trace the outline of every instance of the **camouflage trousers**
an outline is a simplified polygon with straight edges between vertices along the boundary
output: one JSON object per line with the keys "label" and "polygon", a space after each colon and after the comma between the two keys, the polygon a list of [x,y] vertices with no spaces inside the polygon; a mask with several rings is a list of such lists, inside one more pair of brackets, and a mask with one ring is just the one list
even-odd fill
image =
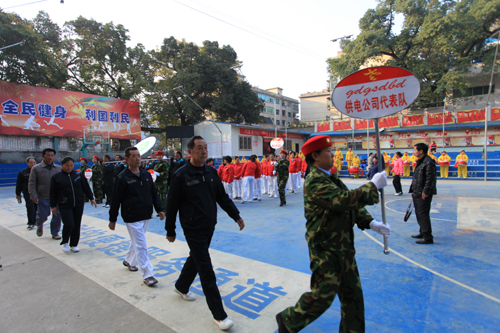
{"label": "camouflage trousers", "polygon": [[101,181],[97,181],[97,182],[94,181],[92,182],[93,192],[96,203],[102,203],[103,197],[104,196],[103,193],[102,183]]}
{"label": "camouflage trousers", "polygon": [[167,195],[168,191],[167,187],[159,186],[157,186],[158,195],[159,195],[164,211],[165,212],[166,212],[167,202]]}
{"label": "camouflage trousers", "polygon": [[341,318],[339,332],[346,332],[352,333],[365,332],[364,305],[363,294],[356,262],[353,253],[339,252],[331,252],[327,250],[318,248],[316,249],[310,247],[310,256],[311,262],[310,266],[312,271],[311,282],[311,292],[304,293],[300,298],[295,306],[285,309],[281,314],[284,323],[287,329],[291,332],[298,332],[316,319],[328,309],[334,300],[337,294],[341,304]]}
{"label": "camouflage trousers", "polygon": [[286,204],[286,187],[288,179],[288,176],[287,178],[279,179],[278,182],[278,189],[280,200],[280,201],[282,204]]}

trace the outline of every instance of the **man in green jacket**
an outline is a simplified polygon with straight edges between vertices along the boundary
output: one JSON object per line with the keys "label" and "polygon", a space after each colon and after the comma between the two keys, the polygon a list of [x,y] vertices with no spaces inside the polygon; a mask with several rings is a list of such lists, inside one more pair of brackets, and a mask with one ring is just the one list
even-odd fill
{"label": "man in green jacket", "polygon": [[102,178],[102,167],[98,156],[93,156],[92,160],[94,164],[93,164],[91,168],[92,170],[92,187],[96,203],[98,204],[102,204],[103,197]]}
{"label": "man in green jacket", "polygon": [[166,159],[163,159],[164,155],[163,151],[155,151],[155,155],[157,159],[156,164],[155,162],[153,170],[157,173],[156,175],[157,177],[155,183],[159,195],[163,206],[166,208],[167,202],[168,183],[169,171],[170,165],[168,164]]}
{"label": "man in green jacket", "polygon": [[341,304],[341,320],[339,332],[365,332],[365,327],[363,294],[355,257],[354,238],[354,225],[361,229],[371,229],[386,236],[390,236],[390,226],[374,220],[364,206],[379,203],[378,189],[387,185],[387,178],[384,172],[375,175],[372,181],[354,190],[349,190],[338,177],[328,171],[333,165],[333,155],[331,151],[331,139],[327,136],[318,136],[306,142],[302,147],[302,151],[310,168],[304,187],[304,204],[307,230],[306,239],[308,243],[312,274],[311,279],[311,292],[304,293],[295,305],[284,310],[276,316],[280,333],[298,332],[320,316],[329,308],[338,293]]}

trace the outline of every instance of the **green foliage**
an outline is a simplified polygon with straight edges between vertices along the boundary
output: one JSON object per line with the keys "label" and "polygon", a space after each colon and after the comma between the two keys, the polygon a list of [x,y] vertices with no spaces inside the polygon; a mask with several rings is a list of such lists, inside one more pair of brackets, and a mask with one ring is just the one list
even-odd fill
{"label": "green foliage", "polygon": [[[463,0],[459,1],[445,0],[381,0],[375,9],[369,9],[359,22],[361,33],[354,41],[343,40],[341,45],[345,53],[341,57],[328,60],[331,76],[343,78],[351,73],[350,62],[357,69],[370,60],[377,59],[386,65],[402,67],[410,71],[421,80],[421,94],[411,108],[423,108],[433,103],[443,100],[447,92],[452,89],[464,91],[467,86],[465,79],[472,69],[472,61],[480,59],[484,62],[479,68],[482,72],[491,71],[494,51],[486,45],[485,41],[499,32],[500,0]],[[403,15],[404,21],[400,33],[394,33],[394,20],[397,15]]]}

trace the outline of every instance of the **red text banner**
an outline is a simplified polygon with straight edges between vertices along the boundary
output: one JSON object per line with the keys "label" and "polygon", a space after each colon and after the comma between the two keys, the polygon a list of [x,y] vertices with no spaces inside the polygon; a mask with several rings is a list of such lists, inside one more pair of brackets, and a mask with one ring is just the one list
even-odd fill
{"label": "red text banner", "polygon": [[[431,113],[429,114],[428,115],[428,125],[444,124],[443,123],[443,114],[441,113]],[[451,113],[447,111],[445,112],[444,123],[447,124],[452,124],[453,122],[453,118]]]}
{"label": "red text banner", "polygon": [[[240,128],[240,134],[243,135],[261,136],[261,133],[264,132],[266,133],[265,137],[270,137],[274,138],[275,136],[275,132],[273,131],[268,131],[258,130],[254,129]],[[299,134],[287,132],[286,137],[290,139],[303,139],[303,136]],[[282,133],[278,133],[278,137],[284,137],[285,133],[283,131]]]}
{"label": "red text banner", "polygon": [[0,80],[0,134],[30,136],[79,137],[83,137],[83,129],[90,129],[110,132],[110,138],[139,140],[141,138],[140,111],[138,102],[76,92],[17,84]]}
{"label": "red text banner", "polygon": [[500,120],[500,108],[491,108],[491,120],[494,121]]}
{"label": "red text banner", "polygon": [[481,110],[475,110],[461,111],[457,112],[458,116],[457,117],[458,121],[456,122],[461,123],[472,122],[485,121],[485,110],[483,109]]}
{"label": "red text banner", "polygon": [[328,121],[326,122],[322,122],[317,124],[317,132],[324,132],[331,131],[331,129],[330,122]]}
{"label": "red text banner", "polygon": [[350,121],[335,121],[334,124],[334,131],[352,130]]}
{"label": "red text banner", "polygon": [[399,121],[398,123],[399,116],[395,115],[393,116],[389,116],[382,118],[379,120],[379,124],[380,128],[384,127],[385,128],[395,127],[399,127]]}
{"label": "red text banner", "polygon": [[[367,124],[368,120],[360,119],[356,119],[355,122],[355,126],[354,124],[355,130],[357,130],[367,129]],[[369,120],[369,128],[374,128],[374,120]]]}
{"label": "red text banner", "polygon": [[402,125],[403,127],[416,126],[423,126],[424,124],[424,115],[414,115],[410,116],[403,116]]}

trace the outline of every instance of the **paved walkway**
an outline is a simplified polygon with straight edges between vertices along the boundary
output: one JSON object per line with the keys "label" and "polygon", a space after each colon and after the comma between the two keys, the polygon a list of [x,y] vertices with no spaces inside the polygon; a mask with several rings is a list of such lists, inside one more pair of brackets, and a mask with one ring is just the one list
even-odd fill
{"label": "paved walkway", "polygon": [[[172,244],[166,242],[163,222],[153,217],[148,232],[150,255],[159,284],[150,289],[143,284],[140,273],[130,272],[120,264],[128,245],[128,234],[121,220],[115,232],[107,229],[107,208],[86,206],[79,253],[63,253],[58,241],[51,240],[47,226],[45,236],[38,238],[34,231],[26,231],[24,205],[18,205],[14,197],[14,188],[0,188],[0,262],[4,267],[0,269],[2,301],[0,307],[0,332],[138,332],[219,332],[212,320],[198,281],[191,290],[199,297],[195,302],[185,302],[171,290],[188,252],[179,224],[178,240]],[[356,230],[357,259],[364,291],[367,326],[367,332],[493,332],[497,330],[500,317],[499,243],[500,239],[500,183],[447,181],[438,183],[438,195],[434,200],[431,214],[435,239],[435,245],[424,246],[415,244],[410,235],[419,231],[414,216],[406,224],[402,220],[410,196],[394,197],[392,186],[386,189],[387,218],[394,232],[389,239],[390,255],[383,255],[380,235],[370,230],[364,231]],[[264,196],[263,201],[244,205],[236,203],[247,225],[243,231],[221,211],[212,246],[211,254],[226,309],[236,326],[230,332],[276,332],[274,315],[285,307],[293,305],[300,295],[309,289],[309,264],[307,246],[304,237],[303,197],[301,192],[288,196],[288,206],[279,207],[279,200]],[[302,332],[337,332],[340,319],[340,306],[337,299],[330,309]],[[380,219],[380,205],[368,208],[375,218]],[[362,185],[364,180],[344,180],[351,188]],[[404,180],[404,190],[408,190],[409,180]]]}

